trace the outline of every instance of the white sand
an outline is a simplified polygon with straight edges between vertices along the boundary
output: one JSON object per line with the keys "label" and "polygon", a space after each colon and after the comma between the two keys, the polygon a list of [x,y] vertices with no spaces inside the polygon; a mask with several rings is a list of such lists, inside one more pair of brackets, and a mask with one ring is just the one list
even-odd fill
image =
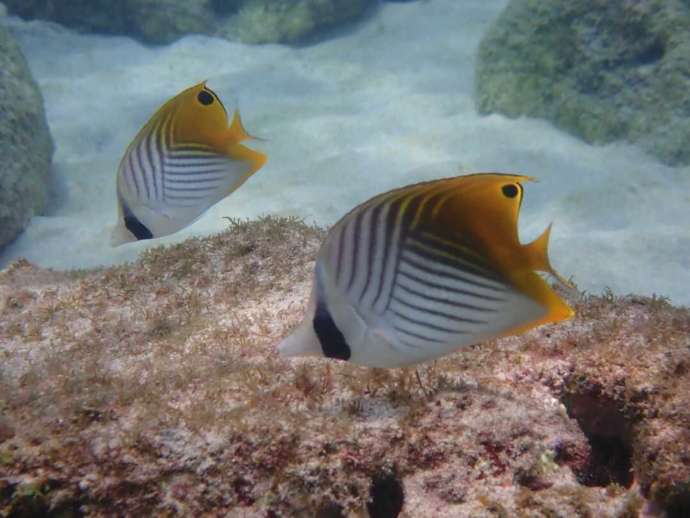
{"label": "white sand", "polygon": [[[227,225],[222,216],[250,218],[263,214],[297,215],[322,224],[331,224],[354,205],[383,190],[420,180],[454,174],[459,170],[520,172],[540,178],[540,183],[528,185],[520,223],[523,242],[534,237],[551,221],[555,221],[551,249],[552,263],[566,276],[572,276],[580,288],[597,292],[608,286],[618,293],[662,294],[681,304],[690,304],[690,168],[669,169],[630,145],[591,147],[539,120],[510,120],[500,116],[478,117],[472,100],[475,53],[481,35],[507,2],[503,0],[434,0],[430,2],[386,3],[373,17],[326,42],[298,49],[279,45],[249,46],[193,35],[166,47],[147,47],[127,38],[79,35],[47,23],[5,20],[16,32],[45,98],[48,121],[57,146],[53,168],[60,193],[49,216],[35,217],[23,235],[0,256],[0,265],[22,256],[41,265],[58,268],[86,267],[132,260],[144,248],[220,231]],[[208,211],[197,223],[172,237],[114,248],[109,247],[110,228],[116,215],[114,173],[125,146],[159,105],[186,87],[206,78],[229,108],[238,101],[248,131],[269,140],[252,144],[268,153],[270,162],[238,191]]]}

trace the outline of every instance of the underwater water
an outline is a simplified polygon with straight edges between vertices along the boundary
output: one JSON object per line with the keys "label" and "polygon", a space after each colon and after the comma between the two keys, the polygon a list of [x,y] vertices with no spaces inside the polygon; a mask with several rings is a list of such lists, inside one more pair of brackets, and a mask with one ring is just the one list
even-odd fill
{"label": "underwater water", "polygon": [[[22,256],[42,266],[61,269],[91,267],[132,261],[143,249],[221,231],[229,225],[224,218],[253,218],[265,214],[297,216],[320,225],[329,226],[357,204],[380,192],[422,180],[478,171],[517,172],[535,177],[540,181],[526,185],[520,221],[521,241],[533,239],[553,220],[550,254],[555,267],[581,289],[596,293],[610,287],[616,293],[658,294],[684,306],[690,303],[690,166],[667,166],[634,144],[590,145],[541,119],[478,114],[475,102],[475,70],[479,40],[507,4],[506,0],[383,2],[360,21],[312,42],[298,45],[234,43],[218,37],[189,35],[165,45],[146,45],[128,37],[82,34],[48,22],[4,18],[2,24],[12,28],[44,97],[47,120],[57,149],[53,158],[54,195],[47,214],[33,217],[26,230],[0,253],[0,267]],[[117,215],[115,176],[120,158],[135,134],[161,104],[185,88],[205,79],[229,109],[238,105],[248,132],[263,139],[248,144],[268,154],[268,163],[241,188],[211,208],[193,225],[169,237],[111,248],[109,235]]]}

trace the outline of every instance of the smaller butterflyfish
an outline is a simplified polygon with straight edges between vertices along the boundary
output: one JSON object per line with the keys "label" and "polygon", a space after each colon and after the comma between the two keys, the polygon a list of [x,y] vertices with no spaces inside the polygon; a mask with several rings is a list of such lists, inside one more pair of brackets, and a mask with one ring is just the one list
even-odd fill
{"label": "smaller butterflyfish", "polygon": [[518,237],[517,223],[523,195],[523,184],[531,177],[508,174],[483,173],[418,183],[379,195],[353,209],[331,228],[317,255],[311,295],[303,322],[277,346],[281,356],[323,356],[372,367],[389,368],[417,364],[444,356],[462,347],[499,337],[521,333],[540,325],[570,318],[575,313],[536,271],[546,272],[565,284],[569,284],[551,266],[547,251],[551,225],[533,242],[521,244]]}
{"label": "smaller butterflyfish", "polygon": [[240,186],[266,163],[267,156],[240,143],[252,137],[245,131],[237,109],[229,127],[227,113],[219,97],[203,82],[182,92],[165,103],[142,128],[128,147],[120,163],[117,174],[118,220],[110,242],[115,246],[130,241],[156,238],[174,233],[194,222],[210,207],[226,197]]}

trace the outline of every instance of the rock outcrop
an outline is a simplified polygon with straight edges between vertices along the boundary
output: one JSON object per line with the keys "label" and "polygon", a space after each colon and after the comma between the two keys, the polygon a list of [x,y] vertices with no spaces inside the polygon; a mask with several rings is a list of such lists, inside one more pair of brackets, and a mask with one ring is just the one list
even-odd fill
{"label": "rock outcrop", "polygon": [[682,0],[644,0],[632,2],[621,0],[512,0],[482,40],[479,48],[476,81],[476,103],[481,113],[497,112],[511,117],[528,116],[548,119],[557,126],[592,143],[607,143],[619,140],[634,141],[669,165],[690,164],[690,56],[690,3]]}
{"label": "rock outcrop", "polygon": [[168,43],[186,34],[207,32],[212,25],[211,0],[129,0],[114,2],[107,0],[70,0],[66,2],[62,0],[6,0],[10,13],[28,19],[46,19],[85,32],[93,32],[105,34],[125,34],[134,35],[149,43]]}
{"label": "rock outcrop", "polygon": [[288,0],[246,0],[239,9],[237,15],[230,18],[219,33],[226,34],[231,38],[236,37],[244,42],[251,43],[295,42],[318,33],[323,30],[359,19],[372,2],[368,0],[302,0],[298,1]]}
{"label": "rock outcrop", "polygon": [[7,5],[11,13],[26,18],[48,19],[79,30],[98,33],[131,35],[149,43],[159,44],[171,42],[187,34],[219,35],[230,39],[253,43],[294,42],[314,35],[325,29],[351,22],[360,17],[374,2],[370,0],[130,0],[115,2],[104,0],[7,0]]}
{"label": "rock outcrop", "polygon": [[644,511],[687,517],[690,507],[690,311],[656,299],[579,296],[571,300],[578,314],[574,320],[465,350],[414,370],[368,369],[326,359],[282,360],[272,347],[301,319],[322,232],[293,220],[267,218],[251,223],[234,223],[226,233],[165,248],[150,249],[134,264],[95,271],[51,272],[18,261],[0,273],[0,512],[12,516],[79,513],[104,517],[115,509],[130,515],[354,516],[366,511],[371,516],[568,516],[633,517]]}
{"label": "rock outcrop", "polygon": [[0,166],[0,248],[17,237],[24,228],[33,214],[40,214],[48,200],[50,180],[50,167],[53,151],[53,143],[46,121],[42,96],[32,76],[22,52],[10,32],[5,27],[0,27],[0,156],[2,162]]}

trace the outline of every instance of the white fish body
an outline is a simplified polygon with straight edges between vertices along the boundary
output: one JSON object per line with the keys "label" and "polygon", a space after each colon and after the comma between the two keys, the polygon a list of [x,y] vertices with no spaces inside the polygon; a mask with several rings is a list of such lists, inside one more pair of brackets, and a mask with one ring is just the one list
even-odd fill
{"label": "white fish body", "polygon": [[196,221],[207,209],[227,196],[236,189],[265,163],[265,155],[239,144],[250,136],[244,131],[237,111],[229,128],[225,109],[215,94],[202,83],[182,92],[162,106],[137,135],[127,149],[120,163],[117,174],[118,219],[111,242],[114,246],[129,241],[155,238],[174,233]]}
{"label": "white fish body", "polygon": [[[196,160],[184,159],[182,152],[162,145],[154,150],[155,157],[148,162],[140,157],[145,156],[147,144],[145,140],[136,143],[129,149],[120,165],[117,181],[120,216],[112,241],[113,246],[125,242],[168,235],[176,232],[190,225],[204,214],[208,208],[223,199],[240,185],[252,167],[250,163],[234,161],[210,151],[200,155]],[[134,232],[128,227],[128,221],[131,228],[138,222],[150,232],[151,236],[146,236],[146,231]]]}
{"label": "white fish body", "polygon": [[313,290],[304,322],[277,347],[282,356],[321,355],[374,367],[397,367],[428,361],[445,355],[463,346],[500,336],[525,323],[543,318],[549,309],[515,288],[508,279],[490,267],[482,257],[459,245],[454,245],[442,231],[437,233],[433,225],[415,224],[410,207],[416,205],[418,217],[431,207],[433,189],[418,188],[420,192],[411,197],[405,192],[398,196],[388,193],[373,199],[354,210],[334,226],[324,242],[317,258]]}

